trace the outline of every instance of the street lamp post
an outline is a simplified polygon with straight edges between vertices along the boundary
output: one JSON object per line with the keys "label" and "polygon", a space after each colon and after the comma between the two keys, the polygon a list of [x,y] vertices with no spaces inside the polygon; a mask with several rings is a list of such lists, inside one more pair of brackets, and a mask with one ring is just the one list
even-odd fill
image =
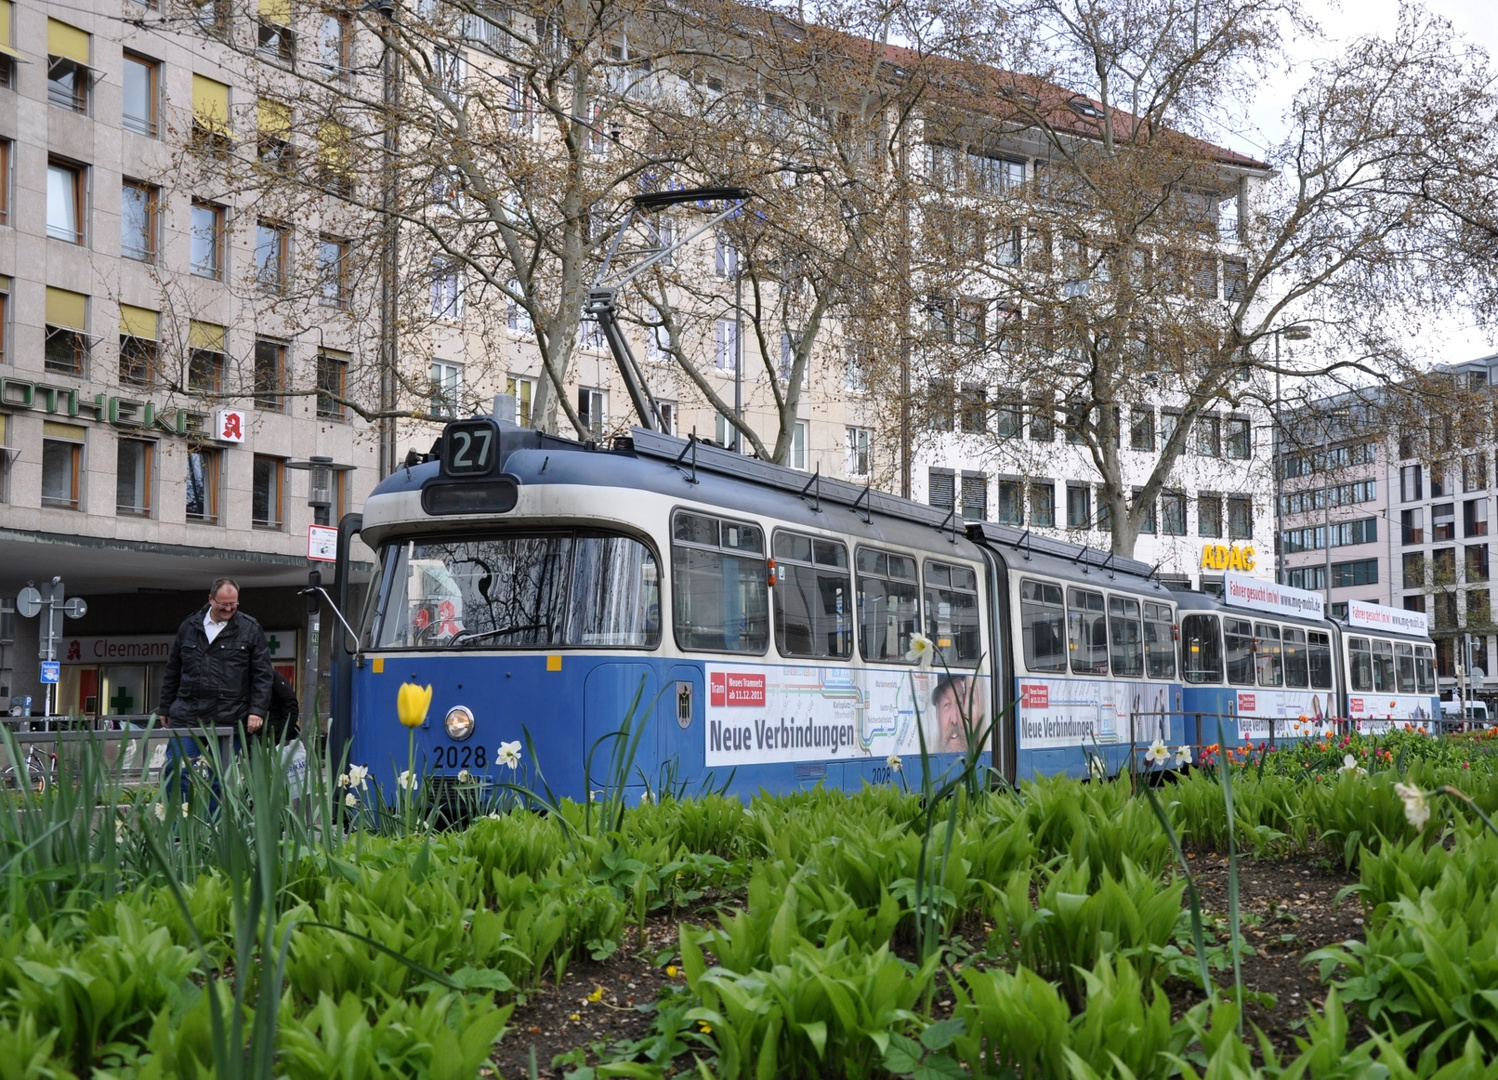
{"label": "street lamp post", "polygon": [[1282,406],[1281,387],[1280,338],[1284,337],[1293,341],[1308,340],[1311,336],[1310,328],[1303,324],[1292,324],[1272,331],[1275,347],[1275,399],[1274,416],[1275,438],[1274,477],[1272,488],[1275,502],[1275,563],[1277,584],[1284,584],[1284,562],[1282,516],[1282,450],[1284,439],[1281,411]]}

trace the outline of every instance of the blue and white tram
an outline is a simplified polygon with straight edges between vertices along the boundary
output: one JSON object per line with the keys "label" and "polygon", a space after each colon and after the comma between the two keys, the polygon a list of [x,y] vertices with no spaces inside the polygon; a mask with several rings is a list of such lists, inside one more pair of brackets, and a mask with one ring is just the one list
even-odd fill
{"label": "blue and white tram", "polygon": [[1331,733],[1335,719],[1344,716],[1335,625],[1321,618],[1323,606],[1320,594],[1228,572],[1221,601],[1203,594],[1181,594],[1180,636],[1185,715],[1193,738],[1205,743],[1217,743],[1220,722],[1222,745],[1230,746]]}
{"label": "blue and white tram", "polygon": [[1002,679],[1008,711],[997,750],[1001,772],[1022,779],[1058,772],[1084,776],[1095,761],[1111,775],[1128,769],[1130,757],[1159,739],[1174,752],[1185,738],[1174,640],[1175,596],[1152,577],[1148,564],[1052,540],[1036,539],[1018,529],[985,523],[971,529],[992,564],[994,603],[1010,674]]}
{"label": "blue and white tram", "polygon": [[1346,673],[1344,714],[1359,731],[1377,734],[1405,724],[1430,732],[1440,714],[1434,666],[1434,646],[1428,635],[1426,614],[1361,601],[1351,600],[1346,619],[1339,622],[1342,667]]}
{"label": "blue and white tram", "polygon": [[[638,694],[635,729],[643,728],[631,778],[640,792],[669,778],[695,786],[709,773],[741,793],[892,781],[892,757],[914,761],[924,742],[939,772],[967,750],[967,716],[990,713],[995,630],[982,586],[988,575],[981,549],[939,511],[850,484],[807,476],[727,451],[638,429],[620,448],[604,450],[481,418],[448,424],[437,459],[400,469],[382,482],[366,503],[358,531],[380,558],[345,691],[350,718],[349,758],[388,780],[406,765],[406,732],[393,719],[398,684],[409,681],[435,688],[428,722],[415,733],[420,765],[441,777],[511,778],[496,769],[496,747],[529,736],[546,782],[557,794],[579,799],[605,782],[610,734],[619,730]],[[941,663],[923,669],[905,658],[918,631],[934,641]],[[603,746],[587,776],[584,766],[595,743]]]}

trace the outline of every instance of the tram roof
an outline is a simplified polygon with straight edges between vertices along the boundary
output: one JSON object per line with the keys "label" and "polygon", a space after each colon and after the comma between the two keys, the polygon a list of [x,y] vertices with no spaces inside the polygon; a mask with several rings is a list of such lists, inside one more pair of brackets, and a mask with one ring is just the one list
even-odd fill
{"label": "tram roof", "polygon": [[[1091,571],[1100,570],[1134,580],[1127,583],[1135,588],[1152,586],[1164,591],[1165,587],[1153,579],[1154,567],[1140,560],[1116,555],[1110,552],[1034,534],[1028,530],[990,522],[969,523],[968,534],[1003,552],[1007,557],[1010,551],[1017,552],[1021,561],[1030,562],[1037,556],[1042,557],[1046,570],[1066,579],[1085,580],[1096,583]],[[1024,568],[1011,562],[1011,568]]]}

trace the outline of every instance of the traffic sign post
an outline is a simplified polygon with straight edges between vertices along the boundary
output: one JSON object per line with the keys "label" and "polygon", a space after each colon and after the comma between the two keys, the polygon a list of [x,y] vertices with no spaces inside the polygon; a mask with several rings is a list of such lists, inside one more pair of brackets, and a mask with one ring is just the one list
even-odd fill
{"label": "traffic sign post", "polygon": [[44,718],[50,718],[55,712],[56,688],[60,681],[60,664],[57,655],[63,617],[80,619],[87,613],[87,603],[80,597],[65,598],[65,587],[61,578],[56,576],[39,588],[31,583],[17,594],[16,607],[18,614],[28,618],[42,615],[39,631],[39,658],[41,662],[41,680],[46,692],[44,698]]}

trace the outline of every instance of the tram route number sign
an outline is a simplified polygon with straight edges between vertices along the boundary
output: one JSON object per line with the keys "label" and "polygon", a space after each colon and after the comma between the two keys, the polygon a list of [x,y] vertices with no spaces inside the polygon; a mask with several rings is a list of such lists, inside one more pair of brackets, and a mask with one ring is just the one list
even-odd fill
{"label": "tram route number sign", "polygon": [[476,477],[489,475],[494,471],[499,449],[499,429],[492,420],[485,418],[475,418],[449,423],[444,430],[442,452],[442,472],[449,477]]}

